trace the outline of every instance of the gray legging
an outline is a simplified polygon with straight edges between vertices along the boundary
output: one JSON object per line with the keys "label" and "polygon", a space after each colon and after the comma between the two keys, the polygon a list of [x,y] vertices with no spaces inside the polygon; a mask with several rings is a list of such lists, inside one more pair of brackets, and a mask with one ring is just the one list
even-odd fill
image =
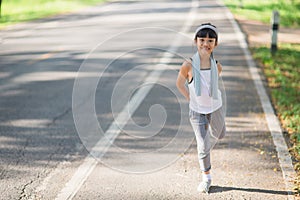
{"label": "gray legging", "polygon": [[[197,145],[198,156],[200,168],[203,172],[209,171],[211,168],[210,156],[210,152],[219,139],[222,139],[225,135],[226,131],[225,124],[225,117],[222,107],[210,114],[201,114],[194,111],[190,110],[189,114],[190,120],[192,126],[196,137]],[[210,129],[208,128],[210,124]]]}

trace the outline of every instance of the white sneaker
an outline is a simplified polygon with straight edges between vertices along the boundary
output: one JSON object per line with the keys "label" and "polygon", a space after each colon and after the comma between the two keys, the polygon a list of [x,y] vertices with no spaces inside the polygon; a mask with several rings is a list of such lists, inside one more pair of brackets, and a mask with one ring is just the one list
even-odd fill
{"label": "white sneaker", "polygon": [[199,185],[197,189],[198,192],[207,193],[208,194],[209,193],[209,189],[211,185],[211,182],[213,181],[209,180],[204,180],[206,181],[202,181]]}

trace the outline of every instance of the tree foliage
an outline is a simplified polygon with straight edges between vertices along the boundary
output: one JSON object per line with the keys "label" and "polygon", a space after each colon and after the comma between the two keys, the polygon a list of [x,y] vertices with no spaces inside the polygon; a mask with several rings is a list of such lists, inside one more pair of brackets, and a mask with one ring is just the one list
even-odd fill
{"label": "tree foliage", "polygon": [[0,18],[1,16],[1,10],[2,0],[0,0]]}

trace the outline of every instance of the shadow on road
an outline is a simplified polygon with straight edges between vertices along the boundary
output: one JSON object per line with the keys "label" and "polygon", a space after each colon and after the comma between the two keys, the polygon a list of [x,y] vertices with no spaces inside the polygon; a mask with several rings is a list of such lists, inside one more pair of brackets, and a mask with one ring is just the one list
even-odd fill
{"label": "shadow on road", "polygon": [[262,193],[270,194],[283,195],[293,194],[293,192],[291,191],[283,191],[269,190],[265,189],[251,188],[242,188],[236,187],[218,186],[212,186],[210,190],[210,193],[218,193],[232,191],[232,190],[239,191],[247,192]]}

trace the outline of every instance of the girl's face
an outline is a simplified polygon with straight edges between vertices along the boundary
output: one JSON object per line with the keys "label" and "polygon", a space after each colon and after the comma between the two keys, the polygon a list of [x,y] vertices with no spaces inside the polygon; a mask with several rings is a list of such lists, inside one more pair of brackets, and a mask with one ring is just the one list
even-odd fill
{"label": "girl's face", "polygon": [[210,56],[210,55],[213,51],[214,49],[217,45],[216,39],[214,38],[210,38],[207,36],[205,37],[197,37],[195,42],[196,42],[197,47],[198,51],[200,54],[201,55],[206,56]]}

